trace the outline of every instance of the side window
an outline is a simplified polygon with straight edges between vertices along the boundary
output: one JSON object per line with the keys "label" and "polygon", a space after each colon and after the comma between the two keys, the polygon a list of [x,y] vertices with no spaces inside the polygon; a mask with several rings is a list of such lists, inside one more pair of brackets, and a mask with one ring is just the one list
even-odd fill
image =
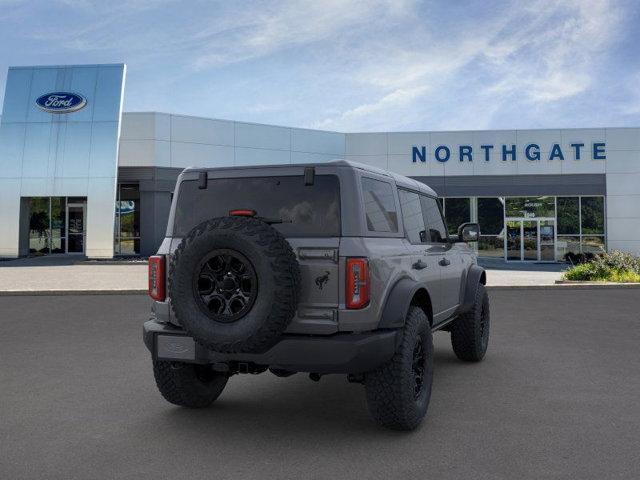
{"label": "side window", "polygon": [[374,232],[385,232],[394,233],[398,231],[398,226],[397,215],[392,187],[389,183],[369,178],[362,178],[362,183],[365,211],[368,230]]}
{"label": "side window", "polygon": [[426,236],[425,221],[422,212],[420,196],[414,192],[398,189],[399,195],[403,222],[405,231],[409,241],[413,244],[426,243]]}
{"label": "side window", "polygon": [[424,220],[427,228],[427,241],[431,243],[443,243],[447,241],[448,237],[440,207],[436,199],[431,197],[421,195],[422,211],[424,216]]}

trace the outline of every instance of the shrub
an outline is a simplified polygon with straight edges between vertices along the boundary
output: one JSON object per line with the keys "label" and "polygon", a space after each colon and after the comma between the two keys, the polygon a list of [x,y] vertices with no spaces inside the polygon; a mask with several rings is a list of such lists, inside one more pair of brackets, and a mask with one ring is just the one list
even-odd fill
{"label": "shrub", "polygon": [[619,251],[611,251],[613,252],[597,255],[592,262],[600,264],[604,267],[615,270],[634,272],[640,274],[640,257],[636,257],[630,254]]}
{"label": "shrub", "polygon": [[613,252],[600,254],[595,256],[589,261],[575,265],[565,272],[564,278],[568,280],[597,281],[626,282],[640,282],[640,258],[627,253],[616,251],[611,251]]}
{"label": "shrub", "polygon": [[590,261],[595,258],[595,254],[590,252],[578,253],[569,252],[564,255],[565,261],[574,265],[585,263]]}

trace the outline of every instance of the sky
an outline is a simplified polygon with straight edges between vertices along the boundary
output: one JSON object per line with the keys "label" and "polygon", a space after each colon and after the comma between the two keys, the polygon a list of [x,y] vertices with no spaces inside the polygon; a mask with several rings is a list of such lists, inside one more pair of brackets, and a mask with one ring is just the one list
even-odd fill
{"label": "sky", "polygon": [[3,95],[8,66],[126,62],[125,111],[154,111],[346,132],[380,131],[454,130],[640,126],[640,2],[634,0],[424,1],[400,0],[231,1],[105,0],[0,0],[0,99]]}

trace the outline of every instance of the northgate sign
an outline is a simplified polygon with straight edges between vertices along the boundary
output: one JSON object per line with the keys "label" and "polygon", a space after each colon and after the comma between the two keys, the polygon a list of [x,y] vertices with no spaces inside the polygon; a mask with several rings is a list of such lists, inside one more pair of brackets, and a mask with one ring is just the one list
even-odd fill
{"label": "northgate sign", "polygon": [[[546,157],[549,160],[565,160],[566,157],[578,160],[589,157],[593,160],[606,160],[605,142],[594,142],[589,146],[578,142],[569,144],[568,152],[563,150],[560,144],[556,143],[552,144]],[[516,145],[502,145],[496,151],[501,152],[501,161],[517,161],[520,153],[528,161],[540,161],[542,157],[540,145],[535,143],[531,143],[526,145],[522,151],[518,151]],[[473,147],[469,145],[460,145],[456,150],[444,145],[438,145],[433,152],[433,158],[437,161],[443,163],[448,162],[456,154],[459,162],[474,161]],[[412,163],[427,162],[427,146],[412,146]],[[488,144],[480,146],[481,152],[474,152],[477,156],[485,161],[489,161],[496,146]]]}

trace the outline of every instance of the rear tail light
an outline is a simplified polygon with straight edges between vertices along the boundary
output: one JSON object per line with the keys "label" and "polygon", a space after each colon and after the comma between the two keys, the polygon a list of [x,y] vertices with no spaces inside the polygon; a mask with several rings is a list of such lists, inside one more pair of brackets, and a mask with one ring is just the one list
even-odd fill
{"label": "rear tail light", "polygon": [[158,255],[149,257],[148,282],[148,292],[151,298],[157,301],[164,301],[166,297],[165,284],[165,255]]}
{"label": "rear tail light", "polygon": [[368,260],[365,258],[348,258],[346,264],[346,307],[349,309],[359,309],[365,307],[369,302],[370,289],[369,282],[369,271]]}

